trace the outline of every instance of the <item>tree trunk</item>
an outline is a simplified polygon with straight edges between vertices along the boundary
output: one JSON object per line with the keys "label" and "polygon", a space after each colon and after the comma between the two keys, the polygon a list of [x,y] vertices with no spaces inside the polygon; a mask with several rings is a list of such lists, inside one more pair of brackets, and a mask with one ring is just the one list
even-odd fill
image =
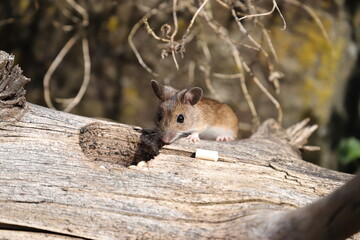
{"label": "tree trunk", "polygon": [[[181,139],[170,145],[163,146],[155,133],[137,127],[82,117],[45,108],[16,100],[25,96],[18,94],[28,80],[18,74],[16,80],[12,77],[12,64],[5,52],[0,52],[0,210],[0,239],[206,239],[210,238],[233,239],[345,239],[359,230],[360,208],[359,176],[329,196],[325,197],[354,176],[318,167],[301,160],[299,149],[303,149],[307,138],[315,128],[306,126],[306,121],[284,130],[273,120],[267,120],[251,138],[230,142],[201,141],[195,144]],[[219,161],[201,160],[193,157],[197,148],[219,151]],[[360,239],[358,234],[351,239]]]}

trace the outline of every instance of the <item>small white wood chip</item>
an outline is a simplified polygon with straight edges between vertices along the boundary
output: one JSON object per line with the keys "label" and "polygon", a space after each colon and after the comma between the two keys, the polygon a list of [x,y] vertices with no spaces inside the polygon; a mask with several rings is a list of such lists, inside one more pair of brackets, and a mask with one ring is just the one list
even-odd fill
{"label": "small white wood chip", "polygon": [[146,164],[146,162],[144,161],[140,161],[137,165],[137,167],[144,167]]}
{"label": "small white wood chip", "polygon": [[219,152],[215,151],[200,149],[196,149],[195,156],[195,158],[204,159],[206,160],[217,161],[219,157],[218,158],[218,153]]}
{"label": "small white wood chip", "polygon": [[99,167],[102,169],[106,169],[106,167],[102,165]]}

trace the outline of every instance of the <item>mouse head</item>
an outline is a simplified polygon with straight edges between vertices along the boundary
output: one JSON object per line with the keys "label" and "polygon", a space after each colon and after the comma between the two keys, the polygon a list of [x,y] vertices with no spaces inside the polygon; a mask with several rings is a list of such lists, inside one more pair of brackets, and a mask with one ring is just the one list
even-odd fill
{"label": "mouse head", "polygon": [[170,143],[172,142],[181,136],[189,134],[197,130],[197,124],[199,120],[199,110],[196,104],[201,100],[203,93],[202,89],[197,87],[186,89],[180,91],[168,86],[163,86],[153,79],[150,83],[155,94],[161,101],[155,120],[156,125],[159,129],[161,139],[165,143]]}

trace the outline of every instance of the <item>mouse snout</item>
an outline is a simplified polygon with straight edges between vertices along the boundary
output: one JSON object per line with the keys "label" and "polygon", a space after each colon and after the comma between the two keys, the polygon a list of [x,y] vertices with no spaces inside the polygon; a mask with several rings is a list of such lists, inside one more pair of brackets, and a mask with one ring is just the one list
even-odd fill
{"label": "mouse snout", "polygon": [[161,136],[162,141],[167,144],[172,143],[177,137],[177,133],[174,131],[165,131],[167,132],[163,132]]}

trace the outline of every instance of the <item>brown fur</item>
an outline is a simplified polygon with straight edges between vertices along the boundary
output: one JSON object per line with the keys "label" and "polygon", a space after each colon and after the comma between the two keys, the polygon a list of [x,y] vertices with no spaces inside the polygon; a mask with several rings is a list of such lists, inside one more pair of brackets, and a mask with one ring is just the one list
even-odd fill
{"label": "brown fur", "polygon": [[[161,101],[158,112],[162,114],[162,120],[155,119],[156,124],[160,131],[160,135],[164,142],[169,143],[175,140],[183,134],[190,134],[195,132],[202,133],[210,127],[217,127],[233,133],[230,137],[236,139],[238,132],[238,120],[234,112],[228,105],[206,98],[202,98],[202,90],[198,88],[185,89],[181,91],[176,90],[170,87],[159,84],[153,80],[151,84],[155,94]],[[184,122],[180,124],[177,120],[181,113],[184,117]]]}
{"label": "brown fur", "polygon": [[236,115],[232,109],[227,105],[211,99],[205,98],[204,98],[197,104],[200,109],[201,109],[203,117],[206,121],[205,125],[210,124],[208,125],[213,126],[227,128],[233,131],[234,133],[233,137],[236,138],[238,135],[238,119]]}

